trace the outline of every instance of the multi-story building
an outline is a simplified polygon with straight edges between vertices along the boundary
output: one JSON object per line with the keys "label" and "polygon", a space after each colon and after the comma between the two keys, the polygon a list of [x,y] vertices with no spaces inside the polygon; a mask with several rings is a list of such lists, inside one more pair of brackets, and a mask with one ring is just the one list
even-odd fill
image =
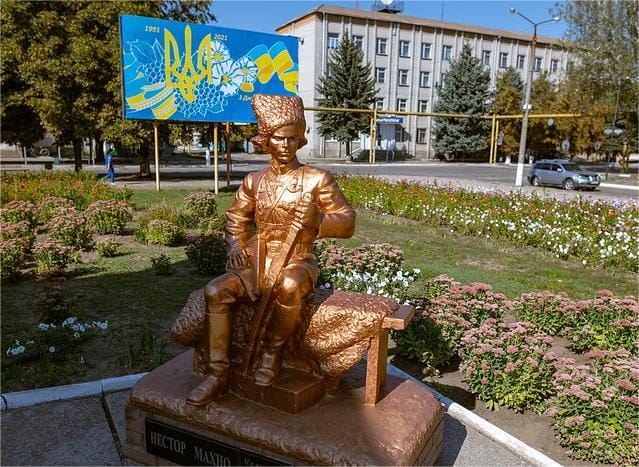
{"label": "multi-story building", "polygon": [[[437,89],[445,79],[450,63],[461,51],[464,42],[470,42],[475,55],[489,71],[492,85],[499,74],[509,66],[518,70],[525,83],[532,36],[513,32],[405,16],[386,12],[369,11],[322,5],[288,22],[277,29],[278,33],[299,37],[299,93],[307,106],[316,106],[318,97],[316,86],[320,76],[327,73],[329,58],[332,50],[337,48],[341,38],[348,33],[362,50],[365,62],[370,62],[378,90],[376,105],[378,109],[413,112],[432,112],[432,104],[437,98]],[[416,158],[429,158],[434,156],[431,146],[432,117],[414,115],[382,116],[378,118],[378,149],[405,151]],[[561,80],[567,68],[568,54],[557,39],[538,36],[534,61],[534,73],[548,72],[553,81]],[[301,157],[344,157],[340,144],[329,137],[319,137],[315,112],[306,112],[308,144],[300,153]],[[368,137],[363,134],[359,142],[354,145],[354,149],[369,147]]]}

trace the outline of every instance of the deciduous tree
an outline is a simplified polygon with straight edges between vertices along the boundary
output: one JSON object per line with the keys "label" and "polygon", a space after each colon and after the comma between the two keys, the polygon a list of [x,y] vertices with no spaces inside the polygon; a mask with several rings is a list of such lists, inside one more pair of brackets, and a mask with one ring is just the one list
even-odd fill
{"label": "deciduous tree", "polygon": [[[493,103],[493,113],[500,115],[516,115],[522,113],[523,87],[523,83],[519,74],[514,68],[510,67],[505,70],[497,77]],[[500,148],[503,153],[512,157],[515,159],[518,152],[521,127],[521,120],[515,119],[505,119],[500,121],[500,132],[503,132],[503,138]]]}

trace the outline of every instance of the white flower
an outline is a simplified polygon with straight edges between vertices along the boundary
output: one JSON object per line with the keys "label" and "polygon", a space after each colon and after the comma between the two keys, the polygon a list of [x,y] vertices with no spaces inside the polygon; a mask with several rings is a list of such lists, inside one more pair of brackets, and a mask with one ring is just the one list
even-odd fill
{"label": "white flower", "polygon": [[12,356],[18,355],[24,353],[26,349],[23,345],[19,345],[19,346],[11,348],[8,349],[6,353],[8,354],[6,355],[14,355]]}
{"label": "white flower", "polygon": [[64,327],[72,325],[77,321],[77,318],[72,316],[70,317],[69,317],[63,321],[62,326]]}
{"label": "white flower", "polygon": [[103,322],[95,321],[94,320],[93,324],[102,330],[106,330],[108,327],[108,321]]}
{"label": "white flower", "polygon": [[220,63],[231,59],[230,53],[224,43],[219,41],[212,41],[210,48],[210,55],[211,65],[213,66]]}
{"label": "white flower", "polygon": [[43,331],[47,331],[49,328],[50,327],[49,324],[41,323],[39,323],[38,326],[39,329]]}
{"label": "white flower", "polygon": [[213,84],[220,87],[220,89],[225,96],[231,96],[237,94],[238,90],[244,79],[241,69],[237,63],[229,60],[223,62],[214,64],[212,71],[212,80]]}
{"label": "white flower", "polygon": [[258,69],[255,63],[251,59],[246,56],[244,56],[237,61],[237,65],[240,67],[240,71],[243,77],[243,83],[253,83],[255,80],[257,75]]}
{"label": "white flower", "polygon": [[50,346],[49,348],[49,352],[52,353],[54,353],[56,350],[55,346]]}

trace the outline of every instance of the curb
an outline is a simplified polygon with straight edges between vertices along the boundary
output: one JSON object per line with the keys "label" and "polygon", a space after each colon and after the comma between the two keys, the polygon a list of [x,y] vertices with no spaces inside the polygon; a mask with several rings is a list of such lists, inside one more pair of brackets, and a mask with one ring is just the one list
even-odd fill
{"label": "curb", "polygon": [[[1,394],[1,411],[5,411],[49,402],[96,396],[101,396],[107,393],[125,390],[133,387],[138,380],[145,376],[147,372],[125,376],[103,379],[98,381]],[[450,416],[468,426],[532,464],[542,466],[560,466],[560,464],[501,429],[444,396],[419,380],[404,372],[390,363],[387,367],[390,374],[414,381],[427,389],[439,401]]]}
{"label": "curb", "polygon": [[452,417],[475,430],[501,446],[515,454],[527,462],[534,465],[541,466],[545,466],[560,467],[561,465],[547,456],[513,436],[477,415],[431,388],[427,385],[389,363],[387,366],[389,373],[411,380],[425,387],[443,406],[445,411]]}
{"label": "curb", "polygon": [[619,189],[638,190],[639,190],[639,186],[633,185],[635,186],[629,185],[617,184],[601,183],[600,186],[602,187],[606,187]]}
{"label": "curb", "polygon": [[1,395],[1,411],[5,411],[49,402],[96,396],[101,396],[107,393],[129,389],[134,386],[137,381],[147,374],[147,372],[125,376],[105,379],[97,381],[45,388],[39,389],[6,393]]}

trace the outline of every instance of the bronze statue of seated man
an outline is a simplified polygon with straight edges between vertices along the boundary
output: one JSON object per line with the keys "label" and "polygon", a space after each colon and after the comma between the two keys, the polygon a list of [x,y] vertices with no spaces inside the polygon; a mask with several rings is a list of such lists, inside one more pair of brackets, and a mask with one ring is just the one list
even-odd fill
{"label": "bronze statue of seated man", "polygon": [[257,95],[253,96],[252,105],[258,121],[258,135],[251,140],[257,149],[269,153],[272,158],[268,168],[249,174],[237,191],[233,205],[226,213],[226,238],[229,245],[227,272],[211,281],[205,288],[206,311],[205,330],[207,349],[206,377],[187,395],[187,402],[193,405],[205,405],[218,397],[228,387],[230,379],[230,349],[234,308],[241,303],[254,303],[255,312],[243,361],[243,373],[258,385],[269,386],[276,380],[280,371],[285,344],[298,324],[303,300],[314,290],[319,271],[312,249],[313,241],[320,238],[347,238],[353,235],[356,214],[348,204],[331,174],[325,170],[300,164],[296,151],[307,143],[302,99],[296,96]]}

